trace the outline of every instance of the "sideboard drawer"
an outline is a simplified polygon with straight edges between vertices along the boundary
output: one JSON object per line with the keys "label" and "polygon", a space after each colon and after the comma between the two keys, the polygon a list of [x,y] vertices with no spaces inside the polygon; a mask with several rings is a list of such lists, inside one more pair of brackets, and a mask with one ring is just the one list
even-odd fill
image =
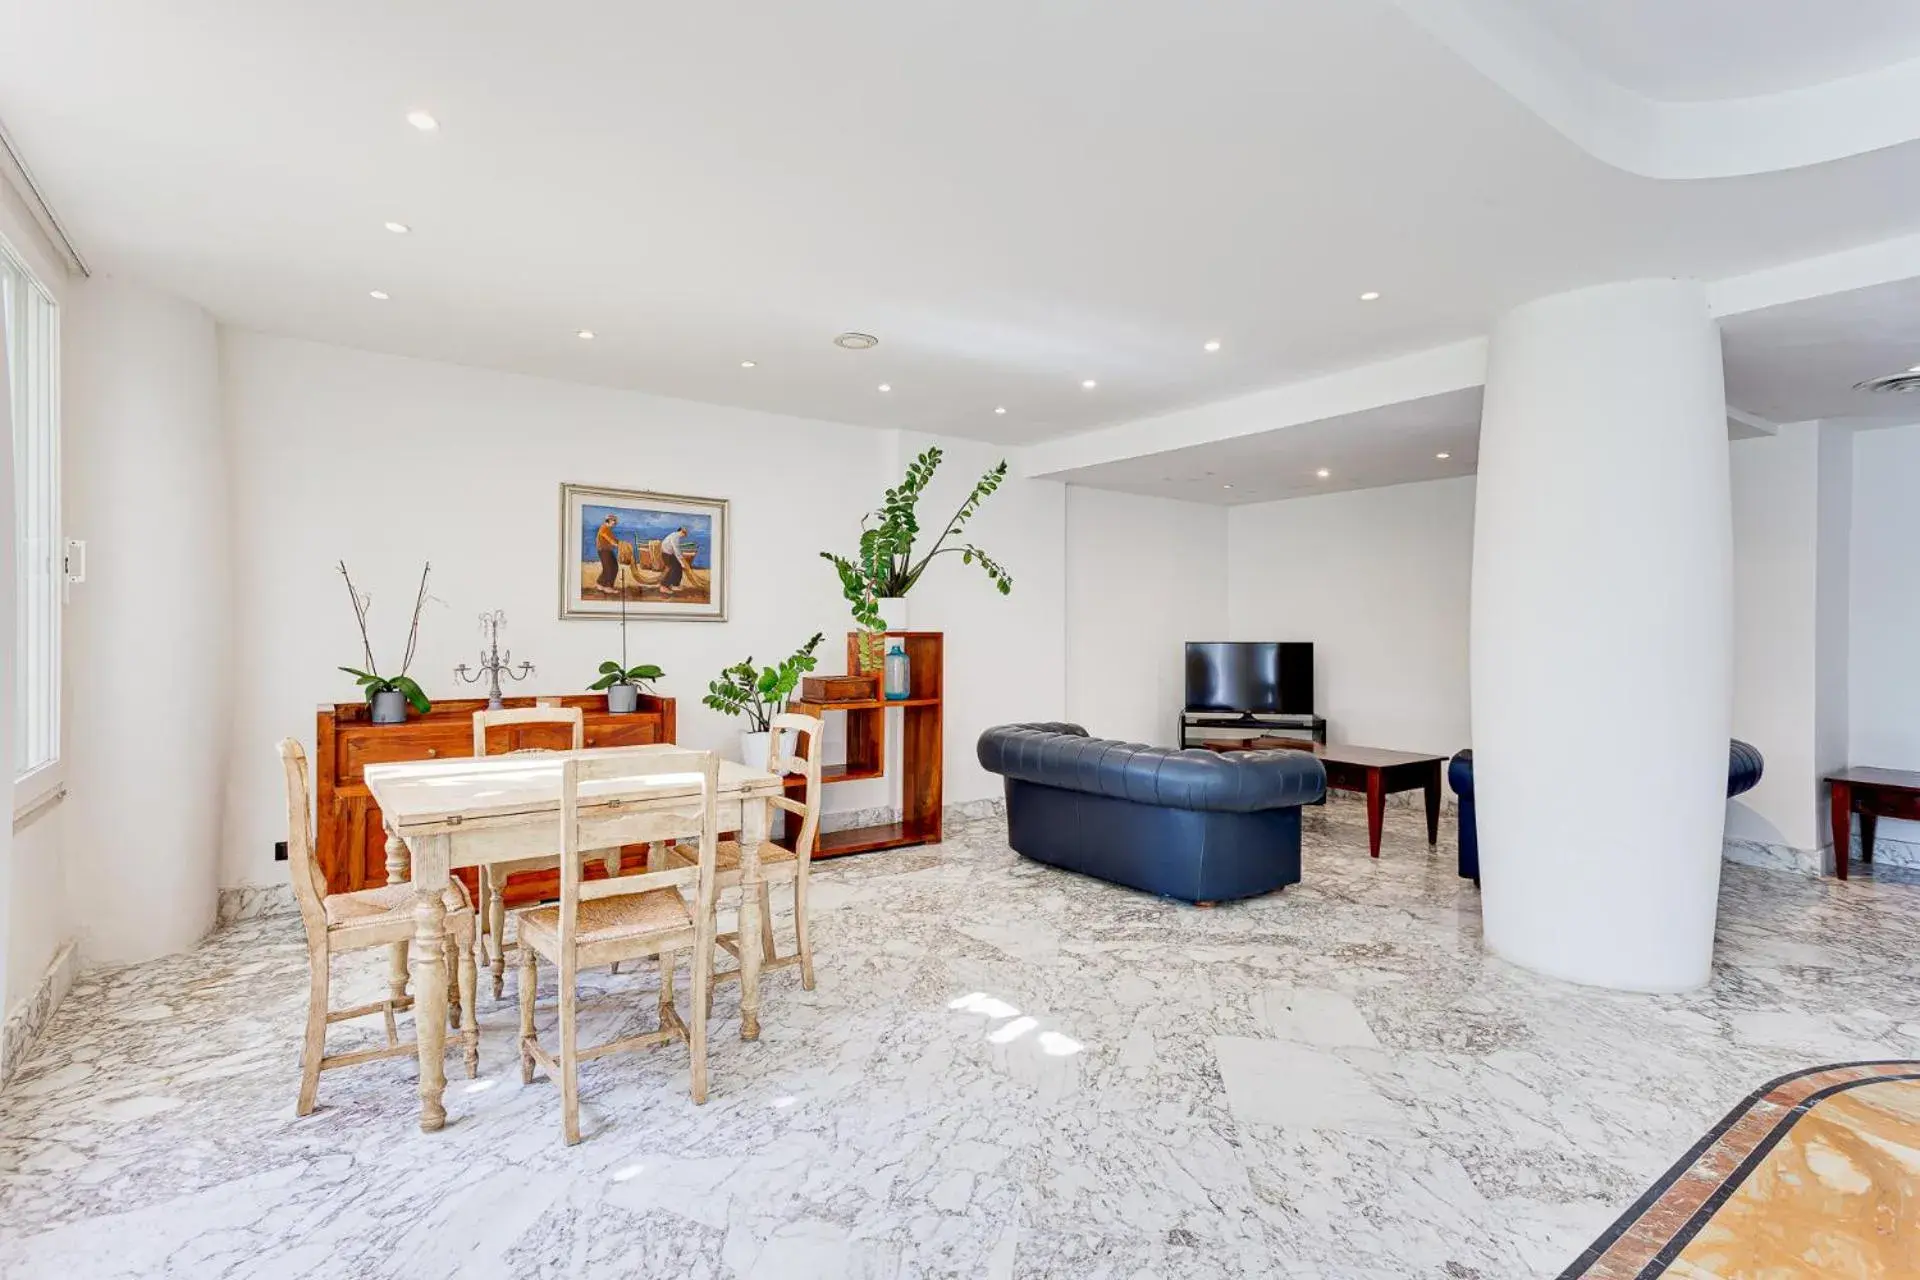
{"label": "sideboard drawer", "polygon": [[395,726],[342,735],[337,740],[339,751],[338,782],[360,783],[366,765],[435,759],[472,757],[472,732],[470,724],[427,724]]}
{"label": "sideboard drawer", "polygon": [[586,748],[643,746],[658,742],[658,723],[654,717],[632,716],[610,716],[596,722],[589,722],[585,730],[584,739]]}

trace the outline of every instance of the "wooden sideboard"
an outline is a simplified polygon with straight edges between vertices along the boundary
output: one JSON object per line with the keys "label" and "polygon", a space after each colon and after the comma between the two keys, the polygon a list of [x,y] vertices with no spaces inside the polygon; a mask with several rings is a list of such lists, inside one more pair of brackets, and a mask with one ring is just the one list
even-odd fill
{"label": "wooden sideboard", "polygon": [[[364,784],[363,769],[370,764],[438,758],[472,757],[472,715],[488,706],[484,698],[436,702],[428,715],[411,715],[403,725],[373,725],[365,703],[322,705],[317,714],[315,762],[317,854],[331,893],[380,886],[386,882],[386,839],[381,814]],[[608,713],[604,694],[504,698],[508,708],[552,704],[582,709],[586,747],[633,746],[676,741],[674,699],[641,695],[637,711],[622,715]],[[494,752],[532,748],[568,749],[570,736],[562,725],[528,725],[496,729],[489,739]],[[558,896],[557,872],[511,876],[505,888],[510,905]],[[643,864],[644,849],[635,847],[627,857]],[[464,873],[470,893],[475,889],[470,871]]]}

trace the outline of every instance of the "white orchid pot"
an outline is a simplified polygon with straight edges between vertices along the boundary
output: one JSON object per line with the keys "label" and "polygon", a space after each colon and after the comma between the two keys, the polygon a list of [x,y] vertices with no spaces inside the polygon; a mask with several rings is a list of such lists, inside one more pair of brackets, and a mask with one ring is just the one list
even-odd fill
{"label": "white orchid pot", "polygon": [[767,771],[772,734],[768,731],[760,732],[741,732],[740,737],[742,763],[748,768],[763,771]]}
{"label": "white orchid pot", "polygon": [[371,709],[370,721],[377,725],[405,724],[409,705],[405,693],[390,688],[373,694],[370,701]]}
{"label": "white orchid pot", "polygon": [[638,686],[628,683],[617,683],[608,687],[606,691],[609,713],[614,714],[631,714],[637,711],[639,691]]}
{"label": "white orchid pot", "polygon": [[876,604],[888,631],[905,631],[911,629],[909,606],[906,597],[877,598]]}

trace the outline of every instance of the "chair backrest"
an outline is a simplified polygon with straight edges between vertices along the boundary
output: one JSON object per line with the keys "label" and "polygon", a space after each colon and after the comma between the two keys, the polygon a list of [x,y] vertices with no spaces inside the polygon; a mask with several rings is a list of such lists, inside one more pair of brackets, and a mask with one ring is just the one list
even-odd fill
{"label": "chair backrest", "polygon": [[284,766],[288,831],[288,865],[296,900],[303,923],[310,937],[324,936],[326,928],[324,901],[328,891],[314,844],[307,760],[303,747],[297,739],[289,738],[280,742],[279,751]]}
{"label": "chair backrest", "polygon": [[[565,965],[573,953],[579,902],[664,888],[695,887],[696,921],[711,918],[716,890],[718,758],[714,753],[643,748],[567,758],[562,769],[560,938]],[[698,839],[699,856],[696,865],[620,874],[589,882],[583,876],[582,854],[633,844],[691,838]]]}
{"label": "chair backrest", "polygon": [[571,750],[584,750],[584,721],[582,711],[576,707],[538,705],[533,707],[502,709],[483,709],[473,713],[473,753],[476,758],[489,755],[488,734],[492,728],[525,725],[569,725],[571,729]]}
{"label": "chair backrest", "polygon": [[[821,776],[824,724],[819,718],[793,713],[781,713],[771,718],[768,768],[773,773],[805,777],[803,801],[796,801],[783,794],[771,799],[772,806],[801,818],[799,833],[793,846],[798,863],[797,872],[803,876],[807,873],[819,827],[822,789]],[[805,736],[804,755],[800,739]]]}

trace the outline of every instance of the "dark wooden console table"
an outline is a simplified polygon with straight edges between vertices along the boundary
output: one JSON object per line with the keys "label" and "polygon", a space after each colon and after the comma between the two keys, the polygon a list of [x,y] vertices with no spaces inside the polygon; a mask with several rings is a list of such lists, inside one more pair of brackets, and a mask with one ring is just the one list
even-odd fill
{"label": "dark wooden console table", "polygon": [[1862,860],[1871,863],[1877,818],[1881,816],[1920,821],[1920,773],[1868,767],[1850,767],[1828,776],[1835,873],[1842,881],[1848,878],[1852,815],[1859,814]]}
{"label": "dark wooden console table", "polygon": [[1366,797],[1370,855],[1379,858],[1383,829],[1386,795],[1419,789],[1424,791],[1429,845],[1436,846],[1442,794],[1441,785],[1447,757],[1342,744],[1330,744],[1273,736],[1243,742],[1211,741],[1199,744],[1214,751],[1261,750],[1308,750],[1322,762],[1329,789],[1360,793]]}

